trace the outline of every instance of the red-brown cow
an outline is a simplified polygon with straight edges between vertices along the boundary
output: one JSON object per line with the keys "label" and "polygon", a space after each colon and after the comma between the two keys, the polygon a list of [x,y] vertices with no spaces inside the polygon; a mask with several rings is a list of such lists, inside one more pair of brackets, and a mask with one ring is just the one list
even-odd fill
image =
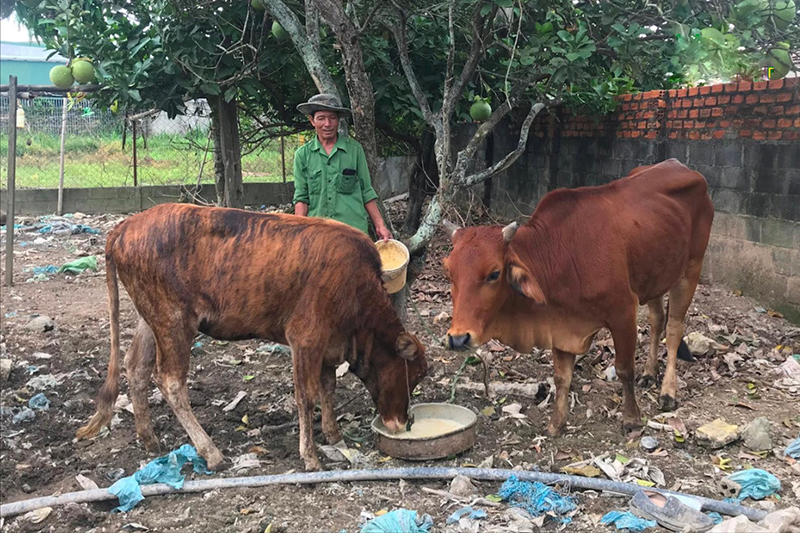
{"label": "red-brown cow", "polygon": [[341,439],[333,408],[336,366],[346,360],[369,391],[387,428],[397,432],[405,426],[411,392],[428,372],[422,344],[403,327],[382,284],[380,257],[367,235],[335,221],[289,215],[252,213],[235,209],[205,208],[182,204],[164,204],[128,218],[111,231],[106,244],[107,281],[111,319],[111,352],[108,376],[98,396],[96,414],[76,435],[79,439],[93,436],[111,419],[119,382],[119,300],[117,274],[141,316],[137,332],[125,359],[138,435],[151,452],[159,447],[149,417],[147,391],[151,375],[198,450],[213,469],[224,459],[191,411],[186,383],[192,342],[198,330],[216,339],[235,340],[258,338],[289,344],[292,350],[294,386],[300,424],[300,453],[308,470],[321,468],[313,442],[312,417],[315,400],[320,398],[323,432],[331,444]]}
{"label": "red-brown cow", "polygon": [[557,436],[566,423],[567,405],[575,356],[588,350],[595,334],[604,327],[610,330],[616,351],[615,368],[624,389],[623,426],[626,431],[641,426],[640,415],[634,394],[634,367],[637,336],[637,307],[646,303],[650,310],[651,344],[643,380],[654,384],[658,369],[658,349],[665,322],[663,295],[669,294],[667,333],[667,365],[660,396],[660,407],[667,411],[677,407],[676,357],[692,359],[682,339],[684,329],[683,321],[698,283],[714,213],[704,177],[673,159],[654,165],[635,168],[628,176],[604,186],[556,190],[546,195],[524,226],[458,228],[446,225],[455,246],[444,264],[452,285],[453,321],[448,336],[451,348],[458,349],[480,345],[493,337],[523,353],[535,347],[553,350],[557,396],[547,433]]}

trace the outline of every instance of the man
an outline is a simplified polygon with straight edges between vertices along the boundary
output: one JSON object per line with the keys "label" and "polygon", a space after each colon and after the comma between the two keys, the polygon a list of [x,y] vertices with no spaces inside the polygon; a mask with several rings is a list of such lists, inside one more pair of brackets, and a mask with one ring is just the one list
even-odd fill
{"label": "man", "polygon": [[316,132],[316,138],[299,148],[295,154],[293,171],[295,188],[294,199],[295,215],[330,218],[345,223],[368,234],[368,216],[372,221],[379,238],[385,240],[393,238],[381,215],[376,201],[377,195],[372,186],[363,147],[353,138],[339,138],[338,133],[340,115],[351,116],[350,110],[343,107],[339,99],[333,94],[317,94],[306,103],[296,106],[299,111],[308,116]]}

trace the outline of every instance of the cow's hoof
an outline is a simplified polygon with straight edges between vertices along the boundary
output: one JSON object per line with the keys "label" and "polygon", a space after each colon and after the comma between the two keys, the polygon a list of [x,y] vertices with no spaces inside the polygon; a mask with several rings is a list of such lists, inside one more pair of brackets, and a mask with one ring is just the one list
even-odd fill
{"label": "cow's hoof", "polygon": [[157,439],[153,434],[149,436],[140,437],[142,440],[146,450],[151,453],[155,453],[160,451],[160,445]]}
{"label": "cow's hoof", "polygon": [[337,431],[336,433],[328,435],[328,434],[325,435],[327,443],[330,445],[334,445],[342,440],[342,438],[341,434]]}
{"label": "cow's hoof", "polygon": [[661,395],[659,399],[659,407],[662,412],[670,412],[675,411],[678,407],[678,403],[676,399],[669,395]]}
{"label": "cow's hoof", "polygon": [[319,471],[323,470],[322,466],[320,462],[317,458],[312,459],[305,459],[305,470],[310,472],[313,471]]}
{"label": "cow's hoof", "polygon": [[551,437],[558,437],[561,433],[565,425],[566,424],[555,425],[552,423],[550,423],[546,430],[547,435]]}
{"label": "cow's hoof", "polygon": [[633,438],[637,436],[642,432],[643,426],[639,420],[635,419],[631,420],[623,421],[623,433],[627,436]]}
{"label": "cow's hoof", "polygon": [[224,461],[224,456],[215,448],[207,453],[200,453],[206,460],[208,469],[214,471],[218,470]]}
{"label": "cow's hoof", "polygon": [[649,389],[656,385],[656,379],[654,375],[645,374],[640,377],[639,382],[639,387]]}

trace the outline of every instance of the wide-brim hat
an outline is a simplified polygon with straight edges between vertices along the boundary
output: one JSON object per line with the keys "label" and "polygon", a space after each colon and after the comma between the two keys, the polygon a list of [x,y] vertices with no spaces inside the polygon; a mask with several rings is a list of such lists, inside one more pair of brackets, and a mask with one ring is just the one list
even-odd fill
{"label": "wide-brim hat", "polygon": [[297,105],[297,110],[306,115],[311,115],[317,111],[332,111],[340,114],[349,116],[352,114],[350,109],[343,107],[341,102],[337,96],[333,94],[322,93],[311,97],[308,102]]}

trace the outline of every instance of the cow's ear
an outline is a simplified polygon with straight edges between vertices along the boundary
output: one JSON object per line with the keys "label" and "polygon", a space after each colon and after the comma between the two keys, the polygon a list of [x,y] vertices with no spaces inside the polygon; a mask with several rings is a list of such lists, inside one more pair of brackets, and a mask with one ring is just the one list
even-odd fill
{"label": "cow's ear", "polygon": [[398,336],[396,343],[396,351],[399,357],[409,361],[412,361],[416,359],[421,351],[419,343],[414,336],[408,333],[403,333]]}
{"label": "cow's ear", "polygon": [[511,261],[508,265],[508,279],[510,284],[514,290],[540,304],[545,304],[546,300],[541,287],[531,274],[529,270],[521,262]]}

